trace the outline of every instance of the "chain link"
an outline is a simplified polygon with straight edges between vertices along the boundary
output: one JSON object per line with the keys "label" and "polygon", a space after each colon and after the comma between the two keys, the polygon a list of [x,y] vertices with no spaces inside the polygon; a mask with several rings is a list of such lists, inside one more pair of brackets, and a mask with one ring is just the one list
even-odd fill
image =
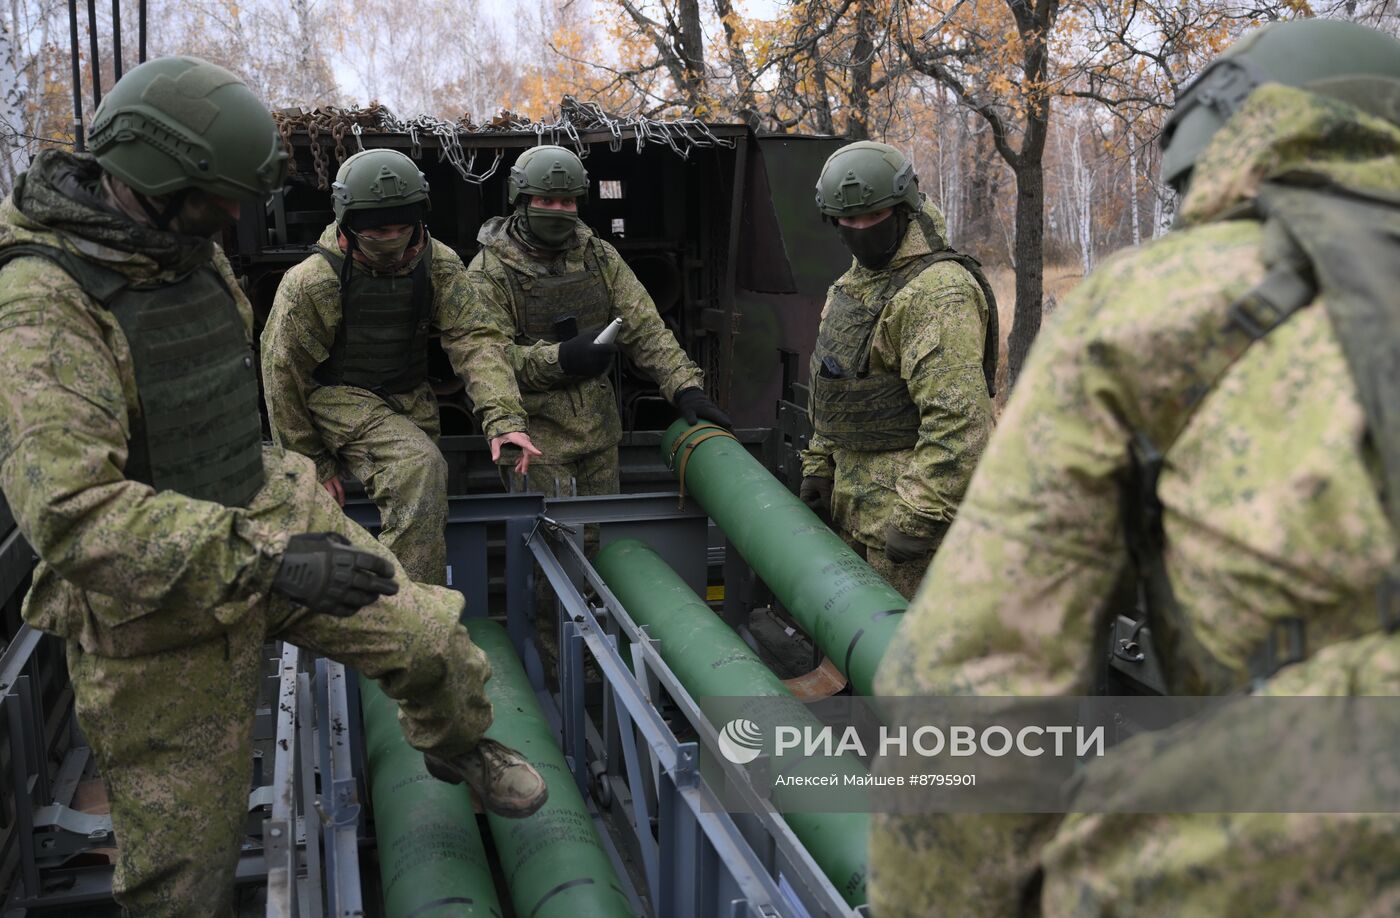
{"label": "chain link", "polygon": [[[490,165],[480,172],[474,171],[479,150],[476,144],[464,149],[462,138],[511,133],[534,133],[538,144],[566,142],[583,158],[588,155],[589,145],[582,140],[583,133],[605,131],[610,135],[609,148],[616,153],[622,149],[625,131],[632,131],[638,153],[647,143],[664,144],[684,160],[697,148],[735,146],[731,139],[717,137],[706,124],[692,116],[668,121],[637,115],[621,117],[609,115],[596,103],[565,96],[560,104],[559,117],[552,121],[535,121],[505,109],[486,124],[477,125],[465,116],[454,122],[424,115],[405,120],[396,117],[388,108],[375,102],[366,108],[321,107],[309,112],[298,109],[273,113],[283,142],[291,149],[293,134],[300,129],[307,134],[317,188],[330,190],[331,172],[327,146],[332,146],[337,168],[348,156],[345,133],[353,135],[357,151],[365,149],[364,135],[408,135],[411,158],[422,159],[424,138],[436,141],[439,162],[448,162],[465,181],[480,185],[496,174],[504,156],[504,149],[496,148]],[[323,136],[329,133],[331,144],[323,143]]]}

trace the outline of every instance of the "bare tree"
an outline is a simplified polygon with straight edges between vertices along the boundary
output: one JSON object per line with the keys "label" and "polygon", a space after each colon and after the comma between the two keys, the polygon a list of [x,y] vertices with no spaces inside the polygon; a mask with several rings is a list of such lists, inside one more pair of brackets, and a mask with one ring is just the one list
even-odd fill
{"label": "bare tree", "polygon": [[[1042,322],[1045,192],[1043,160],[1050,119],[1049,44],[1060,9],[1059,0],[1005,0],[1018,40],[1014,76],[998,72],[1002,82],[982,80],[981,86],[973,80],[987,75],[988,62],[1004,53],[1006,44],[977,20],[953,26],[951,19],[958,7],[943,11],[919,0],[898,0],[897,42],[912,67],[950,89],[959,101],[987,122],[995,149],[1015,174],[1016,187],[1014,262],[1016,270],[1016,304],[1009,342],[1009,381],[1013,385]],[[914,22],[935,20],[935,26],[915,32]]]}

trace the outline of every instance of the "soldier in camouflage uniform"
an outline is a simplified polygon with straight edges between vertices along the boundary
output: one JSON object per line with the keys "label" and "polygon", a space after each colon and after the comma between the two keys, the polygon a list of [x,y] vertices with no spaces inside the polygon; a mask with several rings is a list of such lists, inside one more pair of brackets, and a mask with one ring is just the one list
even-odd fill
{"label": "soldier in camouflage uniform", "polygon": [[[354,154],[342,164],[333,187],[334,223],[325,228],[314,254],[287,272],[279,286],[261,342],[264,387],[272,433],[278,444],[312,458],[319,478],[343,501],[338,469],[343,466],[361,481],[382,514],[381,542],[394,553],[415,581],[445,583],[446,548],[447,464],[437,445],[440,431],[437,403],[427,377],[428,334],[436,328],[444,350],[474,397],[480,387],[467,359],[476,348],[467,327],[468,291],[464,266],[454,251],[429,236],[424,222],[428,201],[428,182],[407,155],[379,148]],[[499,406],[488,403],[483,413],[495,457],[506,442],[520,446],[522,469],[538,451]]]}
{"label": "soldier in camouflage uniform", "polygon": [[[536,491],[552,497],[615,494],[620,488],[617,448],[623,432],[610,372],[619,351],[656,382],[662,392],[693,425],[701,420],[730,427],[729,419],[704,393],[702,372],[687,356],[660,317],[648,293],[612,245],[597,237],[577,216],[578,202],[588,191],[588,176],[577,155],[559,146],[539,146],[524,152],[510,171],[508,196],[516,211],[487,221],[478,232],[481,249],[467,268],[472,327],[467,358],[477,382],[471,397],[488,437],[527,432],[543,453],[542,459],[512,473],[504,457],[500,471],[510,491]],[[548,614],[550,592],[536,573],[537,637],[547,667],[553,668],[558,637]],[[615,343],[596,343],[595,338],[614,318],[622,321]],[[588,550],[596,549],[597,533],[591,526],[585,535]]]}
{"label": "soldier in camouflage uniform", "polygon": [[[693,425],[699,418],[729,427],[728,417],[705,395],[701,370],[688,358],[658,314],[649,295],[614,247],[596,236],[577,216],[577,203],[588,191],[588,176],[576,154],[558,146],[541,146],[525,151],[510,171],[509,199],[516,209],[510,216],[489,219],[477,236],[482,247],[467,269],[472,328],[468,357],[478,384],[471,395],[488,437],[527,431],[544,456],[530,465],[527,476],[513,475],[512,490],[533,490],[552,496],[613,494],[619,490],[618,448],[622,426],[609,370],[619,350],[652,379]],[[593,339],[613,319],[623,320],[615,343],[596,344]]]}
{"label": "soldier in camouflage uniform", "polygon": [[919,192],[912,164],[892,146],[862,141],[842,147],[827,160],[817,184],[817,203],[825,219],[831,220],[855,258],[849,270],[832,286],[824,309],[810,371],[813,436],[802,458],[801,497],[906,598],[911,596],[952,520],[992,427],[991,399],[997,344],[995,299],[976,261],[949,248],[943,215]]}
{"label": "soldier in camouflage uniform", "polygon": [[89,132],[95,156],[43,151],[0,207],[0,349],[8,381],[0,394],[0,485],[23,534],[41,558],[22,612],[28,623],[64,638],[77,716],[107,785],[118,850],[113,892],[129,916],[229,916],[248,800],[253,717],[265,641],[280,637],[354,665],[398,701],[406,737],[456,780],[467,779],[487,807],[518,816],[544,802],[544,782],[519,756],[481,737],[493,715],[483,689],[490,665],[460,623],[461,594],[415,583],[363,530],[346,519],[305,458],[262,443],[251,341],[252,310],[211,236],[237,217],[240,199],[264,196],[281,185],[287,160],[269,113],[232,73],[195,58],[153,60],[127,73],[101,102]]}
{"label": "soldier in camouflage uniform", "polygon": [[[1064,302],[1040,337],[946,540],[876,677],[882,695],[1079,695],[1091,693],[1112,614],[1134,610],[1114,603],[1115,583],[1142,584],[1147,608],[1132,614],[1151,625],[1168,692],[1218,696],[1247,689],[1274,695],[1400,695],[1400,635],[1395,634],[1400,436],[1392,407],[1400,348],[1395,292],[1400,283],[1400,42],[1349,22],[1307,20],[1268,26],[1239,41],[1184,93],[1164,135],[1163,176],[1182,192],[1178,232],[1108,261]],[[940,914],[1153,915],[1394,914],[1400,906],[1400,825],[1394,815],[1253,814],[876,816],[871,843],[871,902],[880,918]]]}

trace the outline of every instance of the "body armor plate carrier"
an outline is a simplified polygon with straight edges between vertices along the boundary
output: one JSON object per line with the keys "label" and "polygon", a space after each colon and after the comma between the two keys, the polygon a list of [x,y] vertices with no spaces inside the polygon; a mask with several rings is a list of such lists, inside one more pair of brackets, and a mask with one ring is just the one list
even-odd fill
{"label": "body armor plate carrier", "polygon": [[252,353],[234,296],[212,263],[175,281],[156,285],[136,285],[123,276],[57,248],[31,245],[11,247],[0,254],[0,263],[24,256],[39,256],[57,263],[92,298],[116,317],[131,350],[142,413],[130,419],[131,436],[124,476],[155,488],[232,507],[245,507],[264,484],[258,380]]}
{"label": "body armor plate carrier", "polygon": [[896,373],[870,373],[869,365],[875,330],[885,308],[907,284],[934,264],[952,261],[969,271],[981,288],[989,309],[983,365],[989,393],[994,393],[998,334],[995,296],[976,259],[946,247],[924,219],[918,222],[935,251],[915,259],[892,273],[885,286],[869,305],[852,296],[839,284],[834,287],[832,300],[822,319],[810,366],[811,404],[814,431],[839,448],[866,451],[910,449],[916,444],[921,417],[904,380]]}
{"label": "body armor plate carrier", "polygon": [[557,322],[573,317],[580,332],[600,329],[611,320],[612,297],[604,279],[593,241],[589,240],[585,252],[583,270],[556,276],[540,275],[526,275],[513,268],[506,273],[511,279],[519,320],[517,343],[527,345],[539,342],[558,343]]}
{"label": "body armor plate carrier", "polygon": [[[427,379],[427,350],[433,299],[431,276],[432,243],[428,244],[413,271],[407,276],[374,274],[366,271],[353,271],[341,290],[342,316],[328,358],[315,371],[315,379],[323,385],[350,385],[379,393],[399,394],[413,391]],[[318,251],[338,277],[342,277],[343,256],[318,247]]]}

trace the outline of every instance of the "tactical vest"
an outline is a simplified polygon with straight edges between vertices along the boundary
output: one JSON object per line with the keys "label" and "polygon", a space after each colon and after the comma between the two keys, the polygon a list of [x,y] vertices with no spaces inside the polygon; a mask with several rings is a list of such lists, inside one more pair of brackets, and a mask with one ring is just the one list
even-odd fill
{"label": "tactical vest", "polygon": [[928,268],[942,262],[956,262],[975,278],[987,302],[988,314],[983,361],[984,375],[989,393],[994,394],[998,337],[996,300],[977,259],[945,247],[925,215],[919,213],[917,223],[935,251],[919,257],[890,274],[886,284],[868,305],[850,294],[838,283],[820,325],[810,367],[810,402],[814,432],[840,448],[865,451],[886,451],[912,448],[917,441],[920,415],[904,380],[896,373],[871,373],[869,366],[876,328],[884,309],[906,285]]}
{"label": "tactical vest", "polygon": [[583,270],[556,276],[527,274],[509,266],[507,272],[513,291],[519,324],[516,339],[516,343],[528,345],[540,342],[557,343],[559,338],[557,322],[573,318],[578,332],[602,329],[612,318],[612,297],[605,281],[594,243],[590,238],[585,249]]}
{"label": "tactical vest", "polygon": [[164,284],[138,285],[118,273],[90,263],[62,249],[27,244],[0,251],[0,265],[22,256],[40,256],[56,263],[93,299],[116,317],[131,350],[141,414],[131,418],[125,477],[154,487],[231,507],[245,507],[264,484],[258,378],[234,295],[212,263],[204,265],[179,280]]}
{"label": "tactical vest", "polygon": [[[417,389],[427,378],[427,350],[434,296],[431,278],[431,240],[411,274],[405,277],[352,270],[341,288],[342,317],[327,359],[317,368],[314,378],[323,385],[347,385],[395,395]],[[318,251],[339,278],[343,276],[344,256],[318,246]]]}
{"label": "tactical vest", "polygon": [[[1131,443],[1132,466],[1122,489],[1125,533],[1129,553],[1133,616],[1119,615],[1111,627],[1104,684],[1109,694],[1147,693],[1195,694],[1227,674],[1219,671],[1173,672],[1167,679],[1161,660],[1212,659],[1196,640],[1174,594],[1164,562],[1163,508],[1156,489],[1166,454],[1200,404],[1247,349],[1324,293],[1330,321],[1340,340],[1367,419],[1369,436],[1381,459],[1384,503],[1393,529],[1400,535],[1400,324],[1395,291],[1400,290],[1400,198],[1320,184],[1311,176],[1265,184],[1249,215],[1265,223],[1265,279],[1230,306],[1213,339],[1199,352],[1196,375],[1178,426],[1161,445],[1137,430]],[[1307,658],[1304,621],[1291,617],[1280,621],[1249,661],[1250,674],[1258,684],[1288,664]],[[1381,583],[1377,598],[1381,628],[1390,633],[1400,628],[1400,559],[1396,559]]]}

